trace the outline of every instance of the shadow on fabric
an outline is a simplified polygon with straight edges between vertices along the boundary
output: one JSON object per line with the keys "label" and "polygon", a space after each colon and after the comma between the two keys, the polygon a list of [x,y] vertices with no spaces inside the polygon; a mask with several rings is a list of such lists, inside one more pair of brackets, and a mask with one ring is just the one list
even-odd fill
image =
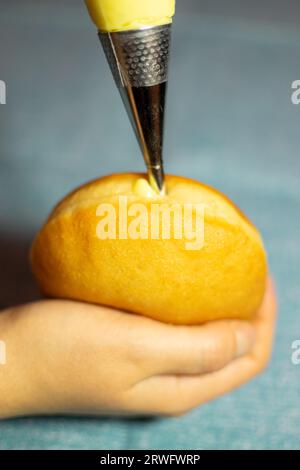
{"label": "shadow on fabric", "polygon": [[0,309],[2,309],[15,305],[40,299],[41,295],[36,284],[30,269],[29,256],[29,251],[32,239],[28,236],[23,238],[13,233],[0,233]]}

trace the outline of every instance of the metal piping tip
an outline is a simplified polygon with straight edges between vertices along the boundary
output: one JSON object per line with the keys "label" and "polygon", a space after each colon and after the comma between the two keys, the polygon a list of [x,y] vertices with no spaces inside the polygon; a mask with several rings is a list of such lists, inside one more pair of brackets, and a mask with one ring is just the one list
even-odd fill
{"label": "metal piping tip", "polygon": [[162,195],[166,194],[165,193],[164,176],[164,171],[162,166],[157,166],[159,167],[152,167],[148,168],[148,178],[150,186],[158,193]]}
{"label": "metal piping tip", "polygon": [[153,27],[141,30],[135,30],[110,33],[99,33],[99,37],[103,46],[109,64],[137,138],[148,170],[150,185],[159,193],[164,193],[164,176],[162,152],[163,148],[164,122],[166,92],[171,33],[171,24]]}

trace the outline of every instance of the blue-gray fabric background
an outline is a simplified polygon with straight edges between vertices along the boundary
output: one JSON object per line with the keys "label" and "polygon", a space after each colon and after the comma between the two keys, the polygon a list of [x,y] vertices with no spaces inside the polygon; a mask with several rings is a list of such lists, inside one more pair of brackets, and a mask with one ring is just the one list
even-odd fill
{"label": "blue-gray fabric background", "polygon": [[[291,104],[291,82],[300,78],[300,8],[296,1],[239,2],[178,0],[169,88],[165,156],[166,171],[197,178],[224,191],[250,216],[263,233],[280,299],[280,310],[274,354],[270,367],[263,375],[240,389],[179,418],[169,419],[139,420],[68,418],[44,418],[8,420],[0,423],[0,449],[189,449],[221,449],[300,448],[300,367],[291,363],[291,342],[300,338],[300,252],[299,247],[300,225],[300,106]],[[7,83],[7,105],[0,105],[0,308],[34,299],[38,294],[28,267],[27,252],[32,237],[56,201],[76,186],[97,176],[117,171],[144,170],[142,159],[97,39],[96,32],[87,15],[82,1],[0,0],[0,79]]]}

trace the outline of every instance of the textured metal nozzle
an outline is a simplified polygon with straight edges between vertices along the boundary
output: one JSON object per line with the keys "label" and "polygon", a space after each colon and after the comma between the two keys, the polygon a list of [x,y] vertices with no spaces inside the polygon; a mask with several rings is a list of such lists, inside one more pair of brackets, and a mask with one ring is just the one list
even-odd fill
{"label": "textured metal nozzle", "polygon": [[171,24],[153,27],[141,30],[136,30],[107,33],[98,33],[114,78],[117,85],[139,143],[148,171],[150,184],[159,192],[164,192],[164,177],[162,153],[163,145],[165,103],[171,33]]}

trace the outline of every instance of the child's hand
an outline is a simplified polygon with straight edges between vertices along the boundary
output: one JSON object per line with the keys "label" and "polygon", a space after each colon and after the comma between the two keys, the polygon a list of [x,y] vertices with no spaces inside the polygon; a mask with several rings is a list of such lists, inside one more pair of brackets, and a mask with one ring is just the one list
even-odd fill
{"label": "child's hand", "polygon": [[6,342],[7,365],[0,365],[0,417],[44,413],[57,413],[157,415],[175,415],[183,413],[242,384],[263,370],[269,359],[271,350],[276,307],[274,290],[270,281],[264,301],[252,324],[239,321],[219,321],[200,326],[171,326],[135,315],[121,312],[104,307],[69,301],[43,301],[11,309],[0,315],[0,339]]}

